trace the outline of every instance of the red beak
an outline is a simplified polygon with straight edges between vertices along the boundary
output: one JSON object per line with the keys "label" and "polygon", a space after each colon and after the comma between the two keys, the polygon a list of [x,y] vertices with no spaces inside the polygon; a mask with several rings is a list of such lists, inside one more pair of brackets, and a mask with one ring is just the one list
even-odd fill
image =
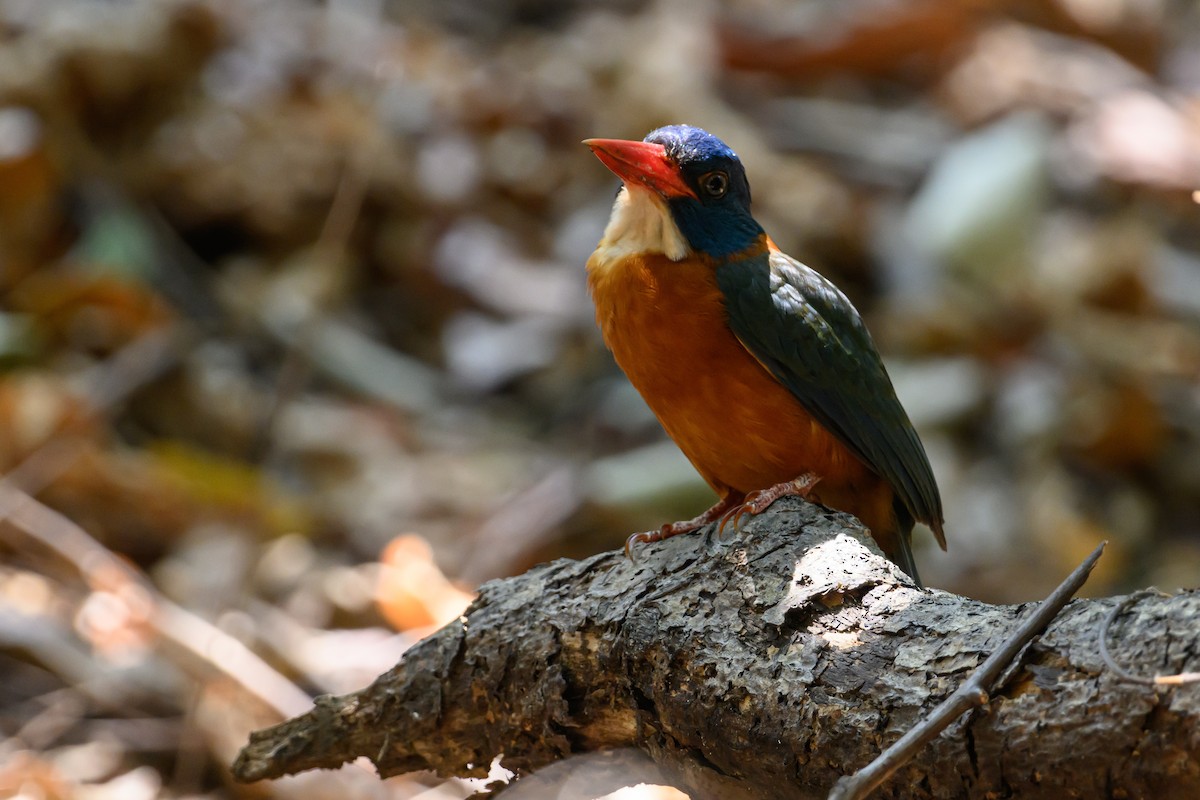
{"label": "red beak", "polygon": [[594,138],[583,141],[607,167],[627,184],[638,184],[658,193],[664,197],[696,197],[695,192],[684,183],[676,165],[668,156],[663,145],[649,142]]}

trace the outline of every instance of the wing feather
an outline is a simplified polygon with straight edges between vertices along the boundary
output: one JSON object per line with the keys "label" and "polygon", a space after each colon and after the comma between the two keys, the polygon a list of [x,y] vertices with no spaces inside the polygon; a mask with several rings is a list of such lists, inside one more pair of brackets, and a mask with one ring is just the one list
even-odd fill
{"label": "wing feather", "polygon": [[897,397],[886,370],[862,319],[846,296],[818,272],[773,249],[756,257],[728,262],[717,269],[718,284],[725,295],[729,325],[744,347],[795,395],[805,408],[865,463],[888,482],[913,518],[930,525],[944,549],[941,499],[925,451]]}

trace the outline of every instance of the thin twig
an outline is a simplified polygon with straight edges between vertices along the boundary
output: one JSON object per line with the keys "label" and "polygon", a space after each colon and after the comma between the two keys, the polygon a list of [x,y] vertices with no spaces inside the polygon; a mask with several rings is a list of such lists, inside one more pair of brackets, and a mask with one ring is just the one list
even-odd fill
{"label": "thin twig", "polygon": [[1108,646],[1109,629],[1116,618],[1142,599],[1152,595],[1168,598],[1172,595],[1150,588],[1133,593],[1117,603],[1103,619],[1098,634],[1099,652],[1106,666],[1121,680],[1135,684],[1153,686],[1172,686],[1200,682],[1200,672],[1189,672],[1149,677],[1132,674],[1116,663],[1112,656]]}
{"label": "thin twig", "polygon": [[1085,582],[1108,542],[1101,542],[1089,556],[1036,609],[999,648],[986,659],[958,689],[868,765],[852,775],[841,778],[829,793],[829,800],[861,800],[912,758],[926,744],[937,736],[966,711],[987,704],[992,685],[1005,668],[1032,639],[1044,630]]}
{"label": "thin twig", "polygon": [[284,718],[297,715],[311,708],[311,698],[241,643],[207,621],[162,596],[141,572],[97,541],[76,523],[22,491],[0,481],[0,503],[7,525],[0,526],[0,535],[15,529],[47,549],[76,569],[87,584],[96,590],[107,591],[127,599],[134,595],[148,606],[146,622],[162,642],[182,651],[209,670],[227,676]]}

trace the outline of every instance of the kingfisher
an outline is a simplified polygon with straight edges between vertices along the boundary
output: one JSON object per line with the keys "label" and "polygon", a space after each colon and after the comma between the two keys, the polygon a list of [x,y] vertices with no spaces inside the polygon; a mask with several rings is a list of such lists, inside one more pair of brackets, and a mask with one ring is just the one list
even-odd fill
{"label": "kingfisher", "polygon": [[762,512],[781,496],[796,495],[851,514],[863,522],[885,554],[921,586],[910,543],[915,520],[927,524],[944,550],[942,501],[924,448],[899,400],[864,321],[844,293],[815,270],[781,252],[752,215],[750,187],[738,155],[718,137],[691,125],[671,125],[654,130],[641,141],[591,138],[583,142],[623,182],[599,245],[587,262],[588,284],[605,345],[667,432],[720,499],[697,517],[630,536],[625,549],[695,531],[716,521],[719,530]]}

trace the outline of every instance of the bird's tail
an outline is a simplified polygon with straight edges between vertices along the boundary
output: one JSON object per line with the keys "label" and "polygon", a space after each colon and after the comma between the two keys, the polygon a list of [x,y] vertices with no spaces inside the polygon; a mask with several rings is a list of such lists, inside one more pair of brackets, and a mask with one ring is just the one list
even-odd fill
{"label": "bird's tail", "polygon": [[897,503],[895,510],[897,521],[897,529],[888,544],[892,545],[887,552],[888,557],[902,569],[914,582],[918,588],[925,588],[919,575],[911,545],[912,531],[914,524],[913,518],[901,504]]}
{"label": "bird's tail", "polygon": [[904,572],[910,576],[918,588],[924,588],[915,561],[911,545],[911,523],[907,530],[902,530],[896,538],[897,545],[894,551],[888,555]]}

